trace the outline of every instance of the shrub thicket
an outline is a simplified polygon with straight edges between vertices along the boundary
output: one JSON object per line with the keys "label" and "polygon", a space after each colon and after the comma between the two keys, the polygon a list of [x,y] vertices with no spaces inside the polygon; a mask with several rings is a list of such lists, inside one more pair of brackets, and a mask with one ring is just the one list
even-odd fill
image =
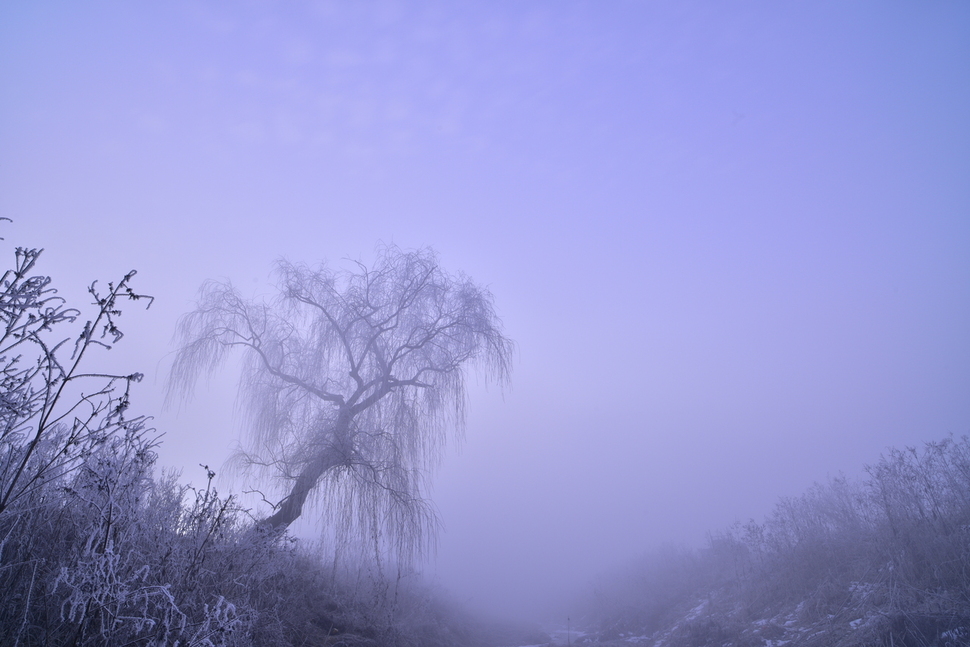
{"label": "shrub thicket", "polygon": [[590,606],[590,619],[599,625],[601,639],[642,634],[663,645],[738,645],[783,639],[793,645],[970,645],[970,438],[948,438],[919,448],[891,449],[866,470],[866,478],[854,482],[842,476],[816,485],[799,497],[781,499],[763,523],[751,521],[711,535],[703,550],[667,549],[646,557],[622,576],[601,582]]}

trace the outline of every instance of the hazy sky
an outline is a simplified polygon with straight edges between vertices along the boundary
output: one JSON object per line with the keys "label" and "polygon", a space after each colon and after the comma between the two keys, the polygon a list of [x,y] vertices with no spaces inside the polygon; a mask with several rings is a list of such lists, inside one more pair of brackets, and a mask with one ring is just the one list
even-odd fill
{"label": "hazy sky", "polygon": [[661,541],[703,542],[705,531],[766,514],[774,502],[842,470],[853,473],[885,448],[970,433],[970,4],[963,2],[319,2],[9,2],[0,5],[0,214],[15,221],[0,227],[8,260],[14,245],[46,247],[41,266],[74,302],[92,279],[111,280],[137,268],[136,288],[158,297],[150,312],[125,311],[126,338],[104,363],[148,374],[134,401],[166,434],[160,460],[201,481],[200,463],[221,466],[237,437],[230,393],[218,383],[182,412],[162,410],[161,396],[175,322],[206,278],[229,278],[247,294],[265,293],[273,260],[371,259],[377,241],[437,248],[444,266],[489,286],[518,353],[511,391],[473,389],[465,443],[449,449],[433,494],[445,525],[433,574],[464,600],[498,610],[519,610]]}

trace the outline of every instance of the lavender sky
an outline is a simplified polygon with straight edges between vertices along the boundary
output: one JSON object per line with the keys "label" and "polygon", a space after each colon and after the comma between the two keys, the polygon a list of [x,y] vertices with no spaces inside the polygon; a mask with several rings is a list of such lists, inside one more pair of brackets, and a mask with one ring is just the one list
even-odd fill
{"label": "lavender sky", "polygon": [[425,571],[468,603],[501,612],[531,609],[598,571],[666,541],[700,544],[706,532],[767,513],[776,500],[842,471],[854,474],[886,448],[970,433],[970,4],[962,2],[195,2],[9,2],[0,5],[0,213],[6,258],[14,245],[46,247],[41,267],[75,303],[92,279],[112,280],[136,267],[136,287],[157,297],[151,311],[126,310],[126,338],[103,364],[148,374],[134,401],[166,433],[160,461],[201,482],[201,463],[221,467],[237,438],[230,378],[215,381],[186,408],[163,410],[162,395],[175,323],[206,278],[229,278],[247,294],[266,294],[273,260],[370,259],[378,242],[438,249],[443,265],[489,286],[518,353],[510,391],[473,385],[465,443],[448,448],[433,494],[445,526],[437,558]]}

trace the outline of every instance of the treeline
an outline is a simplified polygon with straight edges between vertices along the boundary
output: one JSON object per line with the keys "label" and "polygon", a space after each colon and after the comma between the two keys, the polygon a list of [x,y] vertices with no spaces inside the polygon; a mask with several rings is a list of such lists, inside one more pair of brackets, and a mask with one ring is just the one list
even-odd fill
{"label": "treeline", "polygon": [[159,476],[154,471],[158,438],[147,417],[130,414],[129,388],[142,375],[109,375],[89,367],[98,352],[119,342],[121,306],[134,301],[150,304],[151,299],[130,288],[134,272],[104,288],[90,286],[95,307],[89,320],[59,297],[48,277],[34,272],[41,250],[17,249],[14,264],[0,279],[0,646],[175,646],[480,645],[467,618],[440,600],[416,575],[382,564],[378,556],[369,561],[342,561],[303,549],[283,532],[267,530],[231,497],[220,496],[210,484],[200,490],[179,483],[175,475]]}
{"label": "treeline", "polygon": [[785,639],[792,645],[970,645],[970,438],[950,438],[918,448],[892,449],[865,470],[866,478],[853,481],[841,476],[816,485],[800,497],[782,499],[762,523],[752,521],[709,536],[706,547],[700,550],[666,548],[646,557],[620,575],[601,580],[589,602],[590,620],[599,630],[595,638],[639,637],[642,644],[698,647],[702,645],[760,645]]}

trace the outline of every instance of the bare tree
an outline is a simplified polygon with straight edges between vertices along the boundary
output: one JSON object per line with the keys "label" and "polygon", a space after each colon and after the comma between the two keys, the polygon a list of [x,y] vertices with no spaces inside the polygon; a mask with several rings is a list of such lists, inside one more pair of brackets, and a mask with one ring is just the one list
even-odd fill
{"label": "bare tree", "polygon": [[438,459],[449,429],[460,429],[464,418],[466,368],[475,364],[502,383],[508,379],[513,345],[504,335],[489,292],[462,275],[452,276],[441,269],[433,250],[407,251],[392,246],[381,249],[371,269],[358,262],[351,272],[280,261],[277,268],[279,295],[271,304],[246,300],[228,283],[208,282],[203,286],[197,308],[181,319],[177,334],[180,345],[170,375],[169,396],[190,397],[199,376],[217,370],[233,349],[245,351],[239,398],[245,410],[251,446],[244,456],[250,465],[267,467],[285,481],[288,492],[265,523],[280,530],[299,518],[311,493],[326,497],[325,515],[353,526],[357,535],[389,532],[399,557],[417,554],[428,539],[435,519],[423,495],[425,475]]}

